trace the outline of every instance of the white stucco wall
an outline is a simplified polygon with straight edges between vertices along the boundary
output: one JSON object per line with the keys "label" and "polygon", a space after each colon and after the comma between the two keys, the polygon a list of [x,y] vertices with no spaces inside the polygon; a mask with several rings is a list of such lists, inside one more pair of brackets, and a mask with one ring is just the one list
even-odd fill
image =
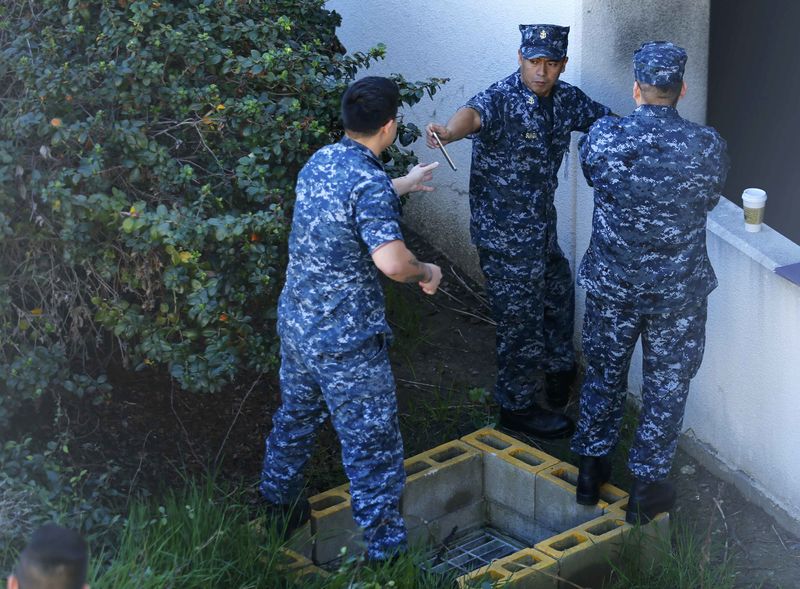
{"label": "white stucco wall", "polygon": [[[500,2],[487,2],[479,0],[440,0],[433,2],[418,0],[374,0],[367,4],[359,0],[329,0],[325,6],[342,14],[343,22],[337,34],[349,51],[363,51],[381,42],[387,46],[387,58],[368,71],[376,76],[399,72],[410,80],[420,80],[430,77],[446,77],[451,79],[432,100],[426,98],[405,113],[405,120],[417,124],[421,129],[430,121],[445,123],[467,99],[518,68],[517,55],[520,39],[518,25],[537,22],[574,26],[580,19],[579,1],[575,0],[504,0]],[[472,142],[463,140],[447,147],[459,171],[453,173],[438,151],[429,150],[421,139],[411,146],[423,161],[441,161],[435,176],[436,192],[412,196],[404,211],[407,222],[472,276],[481,279],[476,255],[469,236],[468,177]],[[563,78],[567,82],[580,84],[579,54],[574,65],[572,56]],[[559,230],[571,240],[571,214],[559,221]],[[571,200],[561,188],[556,197]]]}
{"label": "white stucco wall", "polygon": [[[374,0],[368,4],[355,0],[329,0],[327,6],[343,15],[339,36],[349,51],[365,50],[381,41],[387,45],[387,59],[370,71],[376,74],[400,73],[413,80],[434,76],[452,79],[432,101],[425,99],[405,116],[421,128],[429,121],[445,122],[469,97],[515,69],[520,23],[544,22],[571,26],[568,67],[563,77],[622,115],[633,110],[631,53],[645,40],[671,40],[687,49],[687,96],[678,106],[683,117],[704,123],[708,69],[709,0],[505,0],[497,3],[478,0]],[[705,361],[692,386],[685,420],[686,448],[777,516],[783,525],[800,533],[800,474],[795,453],[800,446],[800,404],[796,399],[800,384],[800,288],[772,273],[775,264],[800,261],[800,248],[770,230],[742,238],[739,208],[724,200],[709,220],[709,251],[721,285],[710,297]],[[424,161],[441,160],[435,176],[436,193],[413,196],[404,214],[412,226],[475,278],[480,274],[468,231],[468,176],[471,144],[466,139],[447,148],[460,170],[452,172],[437,152],[430,152],[421,140],[413,147]],[[559,240],[574,269],[587,246],[591,230],[592,194],[579,171],[573,143],[572,153],[560,173],[557,195]],[[641,389],[641,352],[636,350],[628,383],[635,394]],[[580,334],[584,295],[578,290],[576,304],[576,340]]]}
{"label": "white stucco wall", "polygon": [[800,532],[800,475],[797,453],[800,448],[800,401],[800,287],[774,273],[774,267],[800,261],[800,247],[767,226],[755,235],[744,232],[742,209],[724,198],[710,216],[708,246],[711,259],[719,280],[719,287],[710,295],[706,355],[699,373],[693,382],[684,424],[691,439],[699,443],[694,452],[710,450],[728,471],[721,473],[775,515],[779,522],[796,534]]}

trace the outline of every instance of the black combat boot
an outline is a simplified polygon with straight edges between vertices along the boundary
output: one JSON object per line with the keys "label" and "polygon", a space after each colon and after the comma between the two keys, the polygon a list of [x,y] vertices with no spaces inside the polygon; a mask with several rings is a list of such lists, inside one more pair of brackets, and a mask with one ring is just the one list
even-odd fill
{"label": "black combat boot", "polygon": [[259,498],[254,502],[252,513],[255,518],[264,516],[275,521],[278,530],[287,540],[295,530],[303,525],[310,519],[311,509],[309,502],[304,499],[298,500],[294,503],[290,504],[282,504],[274,503],[259,495]]}
{"label": "black combat boot", "polygon": [[579,461],[579,471],[576,489],[576,503],[583,505],[596,505],[599,500],[599,488],[610,479],[611,463],[609,456],[592,457],[594,456],[580,456]]}
{"label": "black combat boot", "polygon": [[565,438],[571,436],[574,430],[574,423],[570,417],[534,405],[526,409],[513,411],[501,407],[500,416],[500,425],[505,428],[527,434],[544,439],[550,439]]}
{"label": "black combat boot", "polygon": [[654,482],[641,481],[637,479],[633,484],[631,489],[626,512],[626,521],[631,524],[638,524],[643,525],[648,523],[660,513],[668,511],[674,506],[676,498],[676,492],[672,484],[665,480]]}
{"label": "black combat boot", "polygon": [[577,373],[576,367],[574,364],[571,368],[565,371],[546,373],[545,377],[546,395],[547,402],[551,407],[562,408],[569,402],[571,390]]}

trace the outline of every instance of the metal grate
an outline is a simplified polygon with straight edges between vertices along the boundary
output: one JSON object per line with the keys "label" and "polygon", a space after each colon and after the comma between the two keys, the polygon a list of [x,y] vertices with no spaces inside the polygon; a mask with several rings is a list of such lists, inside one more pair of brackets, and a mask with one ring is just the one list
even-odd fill
{"label": "metal grate", "polygon": [[473,571],[524,548],[523,544],[490,528],[484,528],[455,539],[452,545],[445,544],[433,552],[429,554],[426,567],[430,571],[436,573],[443,573],[455,569],[459,575],[468,573]]}

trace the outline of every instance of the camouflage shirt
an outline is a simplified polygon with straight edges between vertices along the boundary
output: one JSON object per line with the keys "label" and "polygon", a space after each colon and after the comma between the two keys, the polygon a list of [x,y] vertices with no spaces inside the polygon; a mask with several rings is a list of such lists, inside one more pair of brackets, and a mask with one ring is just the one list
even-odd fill
{"label": "camouflage shirt", "polygon": [[370,254],[382,244],[403,238],[399,224],[401,202],[381,163],[369,149],[346,136],[340,142],[322,148],[313,155],[300,172],[296,188],[296,202],[289,241],[289,260],[285,286],[279,299],[278,327],[281,338],[290,337],[299,348],[319,353],[332,353],[356,350],[368,338],[380,333],[391,333],[385,318],[383,294],[378,273]]}
{"label": "camouflage shirt", "polygon": [[606,117],[597,121],[578,144],[585,178],[594,188],[594,210],[591,242],[579,268],[578,283],[590,293],[609,301],[644,312],[662,313],[678,309],[706,297],[718,284],[706,251],[706,215],[718,202],[728,168],[725,142],[715,130],[683,119],[673,107],[642,104],[625,118]]}
{"label": "camouflage shirt", "polygon": [[564,154],[569,147],[571,131],[586,131],[595,120],[609,113],[609,109],[587,97],[580,89],[561,81],[557,82],[552,91],[552,113],[543,105],[541,100],[522,81],[520,74],[516,72],[473,97],[464,105],[477,111],[481,118],[481,128],[472,136],[473,144],[470,182],[471,230],[472,240],[478,247],[504,252],[512,256],[525,254],[533,244],[545,242],[546,227],[555,217],[553,198],[557,183],[557,173]]}

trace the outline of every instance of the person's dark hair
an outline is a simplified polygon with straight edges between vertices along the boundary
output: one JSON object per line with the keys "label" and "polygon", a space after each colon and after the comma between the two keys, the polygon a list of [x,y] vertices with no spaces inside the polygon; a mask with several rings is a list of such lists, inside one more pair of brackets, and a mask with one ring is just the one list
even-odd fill
{"label": "person's dark hair", "polygon": [[345,130],[363,135],[374,135],[384,125],[397,114],[400,96],[397,84],[393,80],[383,77],[369,76],[352,83],[345,92],[342,98],[342,119]]}
{"label": "person's dark hair", "polygon": [[667,85],[659,86],[647,84],[639,82],[640,90],[643,98],[647,103],[666,104],[673,106],[677,104],[682,88],[682,82],[677,82]]}
{"label": "person's dark hair", "polygon": [[20,589],[81,589],[86,582],[88,555],[86,543],[77,532],[54,524],[47,524],[34,532],[29,543],[22,552],[15,570]]}

